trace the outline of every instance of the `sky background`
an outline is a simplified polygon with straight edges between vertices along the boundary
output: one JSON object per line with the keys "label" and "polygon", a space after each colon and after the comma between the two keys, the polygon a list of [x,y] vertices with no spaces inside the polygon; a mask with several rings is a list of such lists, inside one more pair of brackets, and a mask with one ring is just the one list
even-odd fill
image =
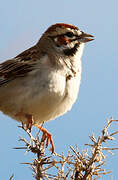
{"label": "sky background", "polygon": [[[118,1],[114,0],[110,1],[106,0],[93,0],[89,1],[71,0],[61,0],[57,1],[53,0],[49,1],[31,0],[22,0],[18,1],[14,0],[10,1],[6,0],[1,0],[0,7],[0,62],[12,58],[21,52],[35,44],[39,39],[42,34],[49,26],[58,22],[70,23],[77,26],[84,31],[95,36],[95,40],[86,44],[86,45],[82,59],[83,69],[79,96],[71,111],[65,115],[43,125],[52,133],[56,152],[59,153],[68,151],[70,145],[74,146],[76,143],[80,149],[85,149],[84,144],[90,142],[89,137],[93,132],[98,136],[106,123],[106,118],[113,116],[114,119],[118,119],[118,57]],[[12,173],[14,173],[14,180],[28,179],[33,180],[30,169],[19,163],[24,162],[31,162],[32,158],[34,158],[30,153],[25,155],[23,150],[13,150],[12,147],[22,146],[22,144],[18,142],[19,136],[26,137],[23,131],[17,127],[19,124],[1,113],[0,114],[0,179],[8,180]],[[118,174],[118,151],[114,151],[115,155],[112,156],[108,154],[107,163],[107,169],[112,171],[112,176],[113,180],[117,180]],[[118,130],[118,123],[114,123],[111,128],[111,131]],[[118,136],[116,136],[116,140],[113,145],[118,145]],[[111,176],[102,177],[105,180],[110,180]]]}

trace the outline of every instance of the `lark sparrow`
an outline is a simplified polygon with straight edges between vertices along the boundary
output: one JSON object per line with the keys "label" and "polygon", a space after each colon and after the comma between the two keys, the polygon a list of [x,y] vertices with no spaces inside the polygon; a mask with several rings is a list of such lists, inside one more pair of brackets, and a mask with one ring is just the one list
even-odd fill
{"label": "lark sparrow", "polygon": [[54,146],[52,140],[51,134],[44,129],[39,126],[42,122],[48,121],[62,115],[71,109],[73,104],[77,99],[81,78],[81,73],[82,69],[81,64],[81,58],[84,46],[86,42],[93,40],[93,36],[85,33],[73,25],[61,23],[58,23],[48,28],[42,36],[36,45],[28,49],[20,54],[14,58],[6,61],[0,64],[0,109],[3,113],[24,124],[27,124],[27,127],[31,129],[31,126],[34,125],[38,126],[44,133],[47,133],[47,141],[46,145],[48,146],[49,140],[52,147],[52,151],[54,151]]}

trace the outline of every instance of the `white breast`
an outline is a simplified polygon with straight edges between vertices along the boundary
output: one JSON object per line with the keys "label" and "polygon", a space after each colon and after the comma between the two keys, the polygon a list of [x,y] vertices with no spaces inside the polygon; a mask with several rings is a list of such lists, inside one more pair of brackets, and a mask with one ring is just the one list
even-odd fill
{"label": "white breast", "polygon": [[75,68],[79,69],[78,73],[77,71],[75,78],[74,75],[70,80],[66,81],[66,77],[64,73],[60,70],[52,70],[46,57],[42,64],[43,64],[41,68],[38,68],[33,71],[27,76],[21,78],[17,78],[17,79],[7,84],[6,87],[0,87],[0,102],[2,102],[0,105],[0,110],[4,113],[19,121],[25,121],[25,118],[21,116],[22,117],[15,116],[20,112],[22,112],[26,114],[32,114],[34,119],[34,122],[40,124],[41,122],[50,120],[55,118],[65,113],[69,110],[70,110],[73,104],[76,100],[78,94],[81,78],[81,63],[80,59],[77,59],[77,62],[74,64]]}

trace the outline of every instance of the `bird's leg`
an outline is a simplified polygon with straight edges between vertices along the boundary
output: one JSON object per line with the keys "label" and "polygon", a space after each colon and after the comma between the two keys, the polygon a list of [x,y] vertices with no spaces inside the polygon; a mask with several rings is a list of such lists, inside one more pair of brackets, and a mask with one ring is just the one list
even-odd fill
{"label": "bird's leg", "polygon": [[[46,147],[48,147],[50,141],[52,153],[54,152],[54,146],[52,138],[52,136],[46,129],[42,127],[37,124],[33,125],[35,126],[44,133],[43,134],[41,141],[43,144],[46,140]],[[34,122],[33,120],[33,116],[30,114],[28,114],[21,112],[17,113],[16,116],[19,116],[24,118],[24,116],[27,120],[25,125],[25,123],[22,123],[24,128],[27,132],[28,129],[31,133],[32,126]]]}
{"label": "bird's leg", "polygon": [[31,131],[33,123],[33,116],[29,114],[25,114],[25,118],[26,117],[28,121],[26,127],[27,125],[27,129],[29,129],[31,133]]}
{"label": "bird's leg", "polygon": [[24,123],[22,120],[22,124],[24,128],[25,129],[27,129],[25,130],[29,129],[30,133],[32,128],[33,122],[33,116],[31,114],[27,114],[21,111],[22,112],[20,112],[15,115],[21,118],[23,117],[24,118],[25,117],[27,121]]}
{"label": "bird's leg", "polygon": [[36,126],[39,130],[43,132],[43,135],[41,141],[44,142],[45,142],[46,139],[46,147],[48,147],[50,141],[51,146],[51,150],[53,154],[54,152],[54,146],[52,138],[52,136],[46,129],[42,127],[37,124],[33,125]]}

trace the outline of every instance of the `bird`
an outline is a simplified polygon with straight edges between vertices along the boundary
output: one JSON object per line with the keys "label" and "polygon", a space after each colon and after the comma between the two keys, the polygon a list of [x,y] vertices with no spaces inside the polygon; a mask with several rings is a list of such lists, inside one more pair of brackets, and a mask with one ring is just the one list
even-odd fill
{"label": "bird", "polygon": [[77,27],[71,24],[61,23],[57,23],[50,26],[43,34],[37,43],[32,47],[24,51],[15,57],[11,59],[5,61],[0,64],[0,111],[13,119],[22,123],[26,125],[27,129],[31,130],[32,126],[38,127],[46,136],[46,146],[47,148],[50,142],[52,151],[54,153],[54,145],[51,134],[45,128],[41,127],[41,123],[54,119],[64,114],[71,109],[76,100],[78,96],[81,79],[82,66],[81,59],[85,43],[94,40],[94,36],[86,33],[82,31]]}

